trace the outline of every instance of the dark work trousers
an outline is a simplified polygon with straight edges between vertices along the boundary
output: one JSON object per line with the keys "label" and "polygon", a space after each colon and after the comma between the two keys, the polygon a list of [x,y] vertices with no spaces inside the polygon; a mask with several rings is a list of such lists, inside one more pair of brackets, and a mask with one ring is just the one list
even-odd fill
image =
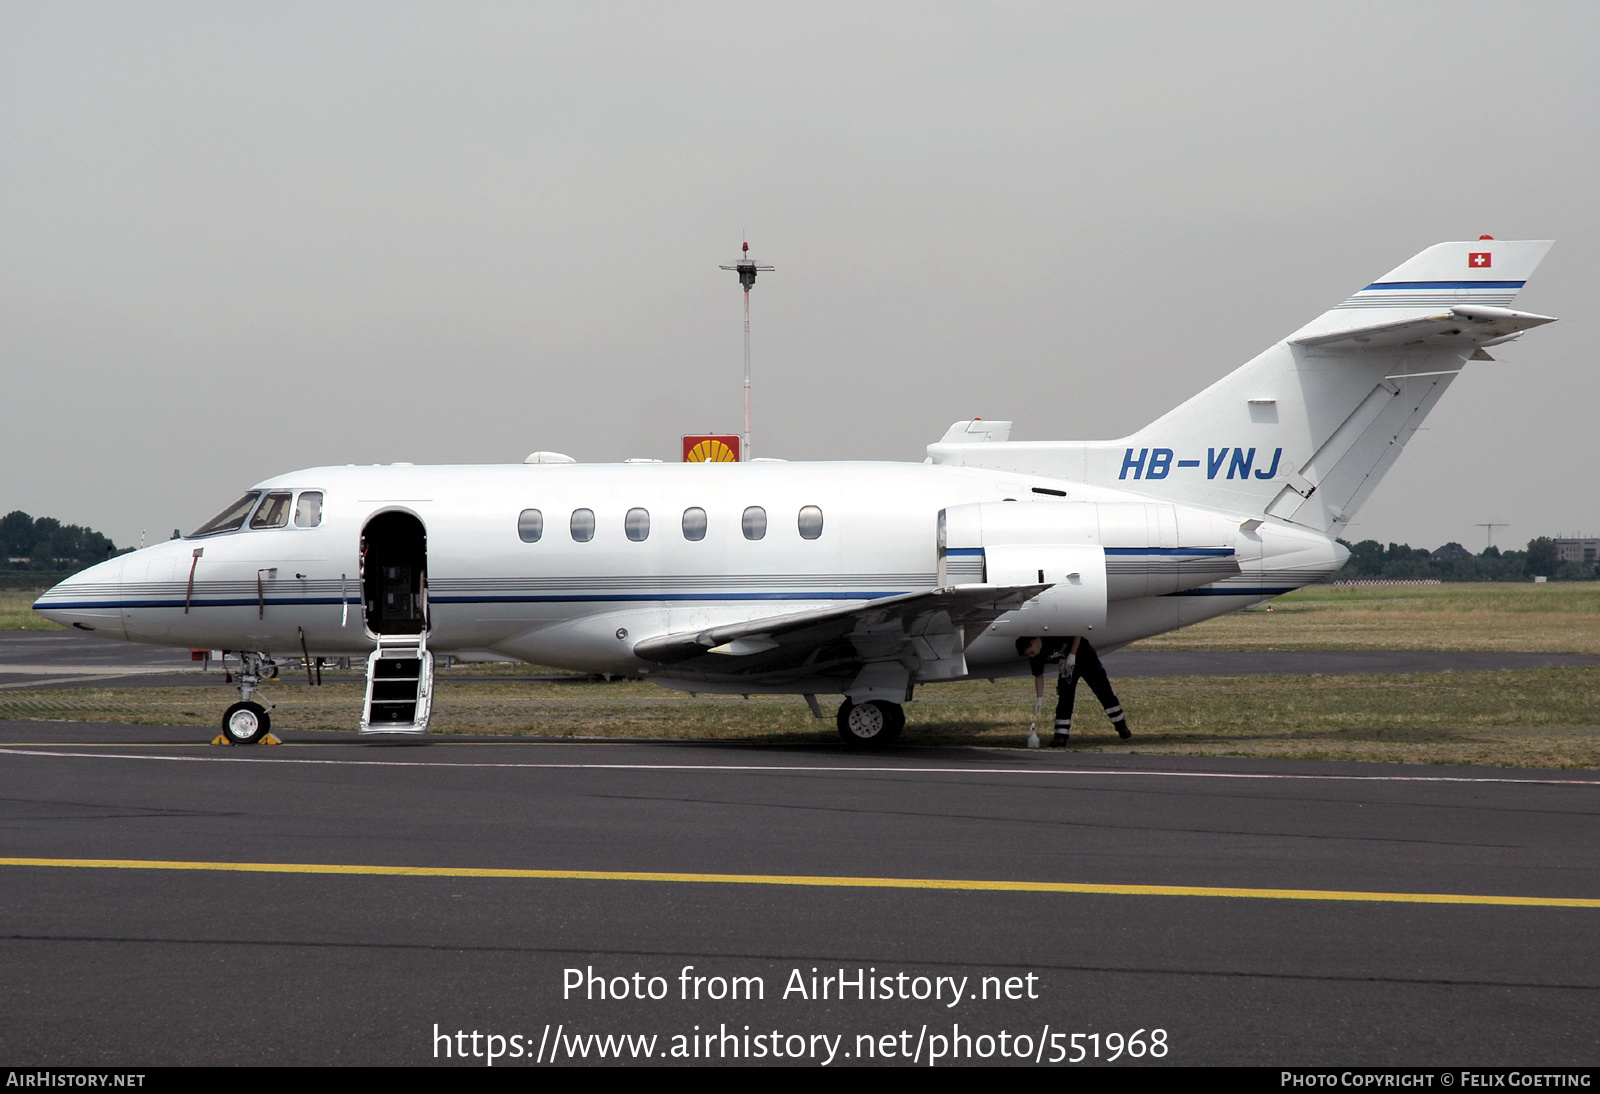
{"label": "dark work trousers", "polygon": [[1108,677],[1093,647],[1086,641],[1080,641],[1072,674],[1060,676],[1057,683],[1058,701],[1056,710],[1054,732],[1058,734],[1069,734],[1071,727],[1075,696],[1079,679],[1083,679],[1103,705],[1107,716],[1114,724],[1124,720],[1124,712],[1112,688]]}

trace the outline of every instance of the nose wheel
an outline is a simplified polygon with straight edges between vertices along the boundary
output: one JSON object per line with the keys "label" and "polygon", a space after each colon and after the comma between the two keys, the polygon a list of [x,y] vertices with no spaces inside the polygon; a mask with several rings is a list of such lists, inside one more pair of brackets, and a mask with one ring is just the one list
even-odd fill
{"label": "nose wheel", "polygon": [[903,706],[882,700],[871,700],[858,704],[847,698],[840,707],[837,717],[838,730],[845,743],[855,748],[876,748],[891,744],[904,728],[905,718]]}
{"label": "nose wheel", "polygon": [[229,707],[222,718],[222,732],[232,744],[239,745],[255,745],[266,736],[270,727],[270,717],[266,709],[254,702],[238,702]]}
{"label": "nose wheel", "polygon": [[[251,745],[265,741],[271,745],[279,742],[269,737],[270,721],[269,710],[273,705],[257,686],[263,680],[277,678],[277,664],[265,653],[241,652],[241,667],[238,675],[240,700],[228,708],[222,717],[222,733],[228,742],[237,745]],[[221,744],[221,737],[213,743]]]}

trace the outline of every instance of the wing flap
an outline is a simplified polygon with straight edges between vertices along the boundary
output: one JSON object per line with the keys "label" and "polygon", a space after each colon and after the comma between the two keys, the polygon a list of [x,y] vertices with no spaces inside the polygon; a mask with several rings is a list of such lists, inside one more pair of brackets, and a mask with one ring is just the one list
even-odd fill
{"label": "wing flap", "polygon": [[634,645],[634,655],[673,671],[709,676],[774,677],[801,675],[851,675],[867,662],[913,658],[919,663],[959,656],[967,641],[952,642],[959,635],[977,630],[1051,587],[1043,584],[1023,586],[965,585],[878,599],[867,603],[809,611],[645,639]]}

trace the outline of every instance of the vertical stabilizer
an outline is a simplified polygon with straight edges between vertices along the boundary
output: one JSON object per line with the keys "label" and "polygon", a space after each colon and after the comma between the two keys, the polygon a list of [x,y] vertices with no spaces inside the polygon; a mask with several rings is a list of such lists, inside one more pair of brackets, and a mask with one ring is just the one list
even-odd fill
{"label": "vertical stabilizer", "polygon": [[1115,442],[962,445],[943,442],[928,449],[935,462],[1028,472],[1105,485],[1179,502],[1278,518],[1325,532],[1337,532],[1353,517],[1450,383],[1470,360],[1493,360],[1485,350],[1552,319],[1510,310],[1515,297],[1552,244],[1548,241],[1495,241],[1488,238],[1431,246],[1130,437]]}

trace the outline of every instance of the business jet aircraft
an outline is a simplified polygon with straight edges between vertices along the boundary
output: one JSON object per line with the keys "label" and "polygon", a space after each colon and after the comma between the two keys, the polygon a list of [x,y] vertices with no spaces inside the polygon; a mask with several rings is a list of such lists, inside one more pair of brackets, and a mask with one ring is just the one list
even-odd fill
{"label": "business jet aircraft", "polygon": [[240,745],[263,739],[270,719],[258,685],[285,655],[368,657],[362,733],[425,732],[430,716],[434,654],[508,657],[575,670],[638,677],[691,692],[802,694],[820,718],[819,695],[843,695],[836,722],[845,741],[865,746],[894,740],[917,684],[1026,673],[1016,637],[1083,634],[1102,651],[1245,607],[1327,577],[1348,557],[1336,539],[1466,363],[1552,319],[1508,308],[1551,243],[1481,240],[1432,246],[1129,438],[1106,442],[1008,442],[1009,422],[958,421],[920,464],[780,462],[588,465],[540,452],[523,465],[318,467],[262,481],[189,536],[106,561],[61,582],[33,605],[44,617],[100,635],[140,642],[231,651],[241,659],[240,700],[223,717],[224,734]]}

